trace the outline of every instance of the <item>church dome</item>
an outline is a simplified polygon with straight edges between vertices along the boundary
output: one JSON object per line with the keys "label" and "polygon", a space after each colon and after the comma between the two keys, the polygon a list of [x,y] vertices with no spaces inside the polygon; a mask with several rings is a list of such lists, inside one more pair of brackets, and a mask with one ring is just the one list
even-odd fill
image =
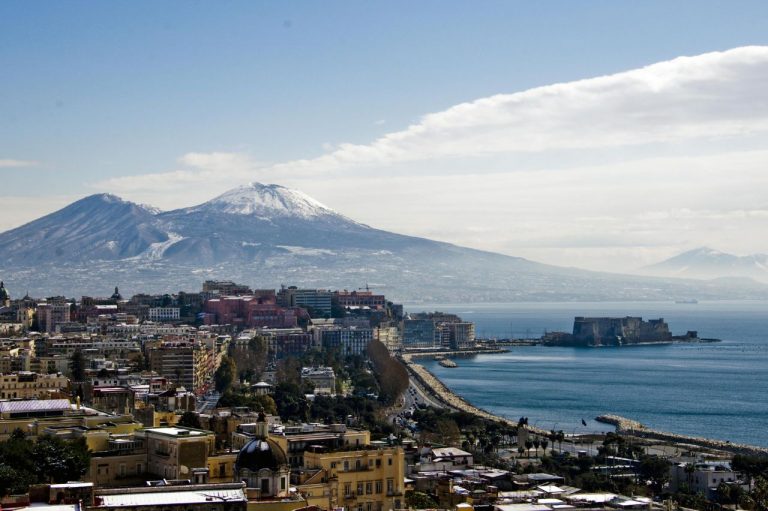
{"label": "church dome", "polygon": [[272,470],[277,470],[283,465],[287,465],[287,458],[281,447],[274,440],[259,438],[254,438],[245,445],[239,452],[235,462],[235,467],[238,472],[243,469],[247,469],[252,472],[256,472],[264,468]]}
{"label": "church dome", "polygon": [[0,281],[0,302],[7,300],[10,300],[10,296],[7,291],[2,281]]}

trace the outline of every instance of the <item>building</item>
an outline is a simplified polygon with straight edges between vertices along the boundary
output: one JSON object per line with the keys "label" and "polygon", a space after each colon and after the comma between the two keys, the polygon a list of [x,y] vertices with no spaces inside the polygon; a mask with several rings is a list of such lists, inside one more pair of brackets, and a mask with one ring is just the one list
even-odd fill
{"label": "building", "polygon": [[55,303],[42,303],[37,306],[37,319],[40,330],[49,333],[55,332],[57,324],[64,323],[69,323],[71,320],[71,303],[65,302]]}
{"label": "building", "polygon": [[231,296],[248,295],[253,294],[253,292],[247,285],[237,284],[231,281],[206,280],[203,284],[202,290],[204,294],[214,294]]}
{"label": "building", "polygon": [[327,395],[334,396],[336,393],[336,381],[334,371],[332,367],[324,367],[303,367],[301,371],[301,381],[310,381],[313,385],[315,395]]}
{"label": "building", "polygon": [[715,498],[717,494],[717,487],[722,483],[743,485],[745,490],[749,487],[742,482],[739,474],[735,472],[728,461],[698,461],[690,463],[678,463],[670,467],[670,491],[675,492],[685,488],[693,494],[702,494],[709,499]]}
{"label": "building", "polygon": [[331,451],[321,447],[311,447],[304,455],[304,463],[302,469],[292,478],[300,492],[305,494],[309,503],[325,509],[343,508],[355,511],[384,511],[404,508],[404,478],[405,472],[404,453],[401,447],[378,447],[367,446]]}
{"label": "building", "polygon": [[0,399],[45,399],[53,396],[57,396],[69,386],[69,380],[62,373],[44,374],[23,371],[13,374],[0,374]]}
{"label": "building", "polygon": [[176,307],[153,307],[148,309],[148,319],[153,322],[176,321],[180,321],[180,308]]}
{"label": "building", "polygon": [[607,318],[598,318],[576,317],[574,321],[572,340],[575,345],[588,345],[593,346],[631,344],[647,342],[669,342],[672,338],[667,323],[662,319],[643,321],[641,317]]}
{"label": "building", "polygon": [[208,347],[201,344],[184,342],[185,343],[164,343],[160,346],[149,349],[149,360],[150,370],[196,393],[202,392],[211,379],[216,368],[210,361],[215,356]]}
{"label": "building", "polygon": [[240,449],[235,464],[236,478],[245,483],[247,488],[254,489],[258,492],[258,498],[280,498],[289,496],[290,478],[290,470],[286,454],[282,447],[269,436],[266,418],[262,412],[257,420],[253,438]]}
{"label": "building", "polygon": [[174,427],[159,427],[141,430],[135,436],[143,438],[147,448],[147,471],[152,474],[165,479],[190,479],[194,469],[207,468],[208,457],[215,452],[215,438],[212,432],[190,428]]}
{"label": "building", "polygon": [[240,483],[175,485],[165,484],[127,488],[111,488],[97,489],[94,493],[94,504],[87,509],[113,509],[123,511],[160,511],[173,510],[196,511],[244,511],[248,508],[244,485]]}
{"label": "building", "polygon": [[332,304],[333,294],[331,291],[318,289],[300,289],[293,286],[289,287],[282,287],[277,294],[277,303],[285,307],[298,307],[307,309],[312,317],[319,317],[330,316],[332,312]]}
{"label": "building", "polygon": [[366,355],[368,346],[373,338],[373,329],[362,327],[341,327],[334,324],[325,326],[314,330],[314,337],[320,341],[315,343],[323,348],[323,350],[335,350],[344,356],[351,355]]}
{"label": "building", "polygon": [[371,290],[367,290],[349,291],[345,290],[341,291],[334,291],[333,296],[341,307],[352,309],[359,309],[366,308],[374,310],[382,310],[386,308],[386,299],[384,295],[380,295],[374,294]]}
{"label": "building", "polygon": [[449,322],[440,324],[438,328],[441,332],[444,332],[447,339],[447,346],[453,349],[469,349],[474,348],[476,344],[475,329],[474,323],[468,322]]}
{"label": "building", "polygon": [[434,320],[430,318],[425,319],[404,319],[402,331],[402,345],[404,349],[413,348],[433,348],[437,346],[437,328]]}

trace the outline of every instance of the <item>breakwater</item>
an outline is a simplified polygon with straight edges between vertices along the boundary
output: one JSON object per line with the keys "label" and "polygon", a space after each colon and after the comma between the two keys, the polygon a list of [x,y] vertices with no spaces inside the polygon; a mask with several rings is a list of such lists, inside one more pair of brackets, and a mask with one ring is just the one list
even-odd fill
{"label": "breakwater", "polygon": [[480,354],[493,354],[506,353],[510,350],[502,348],[489,348],[487,349],[447,350],[437,350],[421,351],[405,353],[403,357],[408,357],[408,359],[431,358],[437,356],[448,358],[470,357]]}
{"label": "breakwater", "polygon": [[738,454],[764,456],[768,455],[768,448],[730,442],[694,436],[688,436],[656,430],[648,427],[639,422],[621,416],[608,414],[595,417],[597,421],[615,426],[618,433],[631,435],[637,437],[665,441],[676,444],[685,444]]}

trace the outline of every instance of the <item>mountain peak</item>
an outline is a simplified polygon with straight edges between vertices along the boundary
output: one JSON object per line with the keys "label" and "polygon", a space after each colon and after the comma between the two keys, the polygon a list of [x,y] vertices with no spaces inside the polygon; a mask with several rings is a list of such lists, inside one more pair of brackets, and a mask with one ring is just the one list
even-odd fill
{"label": "mountain peak", "polygon": [[341,216],[335,211],[302,192],[278,185],[253,182],[232,189],[205,203],[195,209],[205,208],[209,207],[225,213],[244,215],[253,215],[264,218],[281,217],[296,217],[306,219],[318,217]]}

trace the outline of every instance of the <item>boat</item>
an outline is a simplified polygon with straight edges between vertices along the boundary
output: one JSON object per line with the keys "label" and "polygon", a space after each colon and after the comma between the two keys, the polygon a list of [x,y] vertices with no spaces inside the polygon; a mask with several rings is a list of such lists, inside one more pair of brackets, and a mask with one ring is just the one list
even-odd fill
{"label": "boat", "polygon": [[450,368],[455,368],[459,366],[452,360],[446,358],[439,360],[439,365],[443,367]]}

